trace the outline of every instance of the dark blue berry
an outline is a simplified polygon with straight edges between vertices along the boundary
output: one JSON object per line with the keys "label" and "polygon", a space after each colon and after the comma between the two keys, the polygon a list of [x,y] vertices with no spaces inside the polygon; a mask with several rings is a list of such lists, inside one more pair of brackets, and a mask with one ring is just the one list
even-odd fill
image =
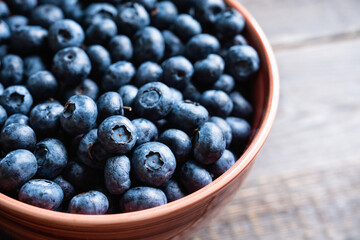
{"label": "dark blue berry", "polygon": [[193,61],[194,61],[206,58],[209,54],[213,53],[217,53],[220,49],[220,44],[218,40],[213,36],[209,34],[198,34],[193,37],[187,42],[186,47],[185,53],[188,58]]}
{"label": "dark blue berry", "polygon": [[35,8],[37,4],[37,0],[8,0],[6,1],[12,13],[17,13],[27,15]]}
{"label": "dark blue berry", "polygon": [[53,138],[49,138],[44,140],[37,143],[34,150],[34,154],[37,160],[38,168],[37,174],[36,174],[38,178],[53,179],[57,177],[65,168],[67,164],[67,152],[65,147],[62,142],[58,140]]}
{"label": "dark blue berry", "polygon": [[25,16],[19,15],[14,15],[12,16],[11,16],[5,20],[9,27],[11,31],[13,31],[17,28],[21,26],[23,26],[27,25],[29,20]]}
{"label": "dark blue berry", "polygon": [[213,89],[220,90],[221,90],[227,93],[230,93],[233,89],[235,85],[235,83],[234,78],[227,74],[222,74],[218,80],[214,83],[213,88]]}
{"label": "dark blue berry", "polygon": [[42,58],[38,55],[31,55],[33,56],[29,56],[25,57],[23,62],[24,64],[24,74],[25,78],[27,78],[36,73],[39,71],[44,71],[46,70],[46,66]]}
{"label": "dark blue berry", "polygon": [[0,2],[0,18],[2,18],[3,19],[8,17],[10,13],[10,11],[7,4],[4,2]]}
{"label": "dark blue berry", "polygon": [[5,123],[8,117],[7,114],[6,110],[1,106],[0,107],[0,127],[2,127]]}
{"label": "dark blue berry", "polygon": [[172,32],[168,30],[163,30],[162,33],[164,39],[165,45],[164,59],[166,59],[175,56],[182,55],[184,51],[185,48],[183,44],[179,38]]}
{"label": "dark blue berry", "polygon": [[190,137],[184,132],[178,129],[166,129],[160,136],[158,140],[158,141],[163,143],[169,147],[173,153],[175,157],[178,164],[183,163],[188,160],[191,155],[192,151],[192,145]]}
{"label": "dark blue berry", "polygon": [[191,82],[189,82],[186,86],[182,93],[183,93],[183,96],[184,100],[189,100],[195,102],[199,102],[202,94],[195,85]]}
{"label": "dark blue berry", "polygon": [[219,79],[223,72],[225,67],[225,63],[223,59],[218,55],[214,54],[209,54],[206,58],[195,63],[194,69],[194,73],[193,82],[194,84],[206,89],[207,89],[211,88],[214,83]]}
{"label": "dark blue berry", "polygon": [[91,62],[92,69],[91,70],[91,75],[95,77],[96,78],[101,78],[104,73],[108,68],[111,64],[111,60],[110,53],[103,46],[99,45],[91,45],[93,46],[89,46],[86,50],[86,52]]}
{"label": "dark blue berry", "polygon": [[77,0],[64,0],[60,1],[56,1],[60,8],[62,8],[63,11],[66,18],[69,18],[79,22],[82,20],[83,15],[83,11],[81,5],[81,3]]}
{"label": "dark blue berry", "polygon": [[134,104],[133,103],[138,91],[138,88],[132,85],[125,85],[121,87],[120,87],[118,91],[123,101],[123,105],[126,106],[130,107]]}
{"label": "dark blue berry", "polygon": [[35,133],[33,129],[26,125],[15,123],[14,123],[4,127],[1,132],[0,136],[2,149],[6,152],[9,152],[18,149],[26,149],[31,151],[34,149],[36,142],[36,137]]}
{"label": "dark blue berry", "polygon": [[0,104],[4,107],[8,114],[12,114],[17,113],[27,114],[30,110],[31,107],[33,103],[33,99],[31,95],[27,89],[23,86],[19,85],[14,85],[5,89],[2,95],[0,95]]}
{"label": "dark blue berry", "polygon": [[78,147],[77,155],[80,161],[86,165],[93,168],[103,168],[107,159],[109,155],[103,146],[98,139],[97,130],[98,129],[93,129],[85,135],[84,136],[81,140]]}
{"label": "dark blue berry", "polygon": [[50,135],[55,133],[59,130],[60,124],[60,118],[65,108],[61,105],[62,104],[49,102],[50,103],[44,103],[36,105],[31,111],[30,114],[30,125],[38,135],[43,136],[50,136]]}
{"label": "dark blue berry", "polygon": [[64,92],[65,101],[74,95],[81,95],[79,94],[85,95],[89,97],[95,101],[98,97],[99,92],[99,88],[97,84],[93,81],[90,79],[84,79],[80,84],[73,88],[69,89]]}
{"label": "dark blue berry", "polygon": [[140,4],[133,2],[126,2],[128,3],[121,4],[118,9],[118,14],[116,20],[117,24],[119,28],[119,32],[123,33],[128,36],[132,36],[139,30],[150,24],[150,18],[148,13],[144,7]]}
{"label": "dark blue berry", "polygon": [[248,140],[251,133],[251,127],[247,121],[241,118],[233,117],[227,117],[226,120],[232,130],[232,144],[233,146],[237,146],[245,144]]}
{"label": "dark blue berry", "polygon": [[209,119],[209,115],[208,111],[204,107],[197,103],[186,100],[179,103],[175,104],[169,117],[170,122],[177,128],[178,128],[188,133],[191,133]]}
{"label": "dark blue berry", "polygon": [[37,7],[33,10],[30,16],[30,18],[31,24],[40,26],[47,29],[55,22],[64,18],[64,14],[60,8],[54,5],[50,4],[45,4]]}
{"label": "dark blue berry", "polygon": [[20,190],[18,196],[19,200],[25,203],[42,208],[53,210],[57,209],[61,204],[63,200],[63,192],[61,187],[56,183],[52,181],[44,179],[33,179],[23,185]]}
{"label": "dark blue berry", "polygon": [[174,31],[179,37],[182,41],[186,42],[191,38],[196,35],[201,33],[202,32],[202,28],[199,22],[197,21],[191,16],[187,14],[180,14],[177,18],[174,25]]}
{"label": "dark blue berry", "polygon": [[185,87],[189,82],[194,72],[194,69],[191,63],[185,58],[181,56],[178,56],[170,58],[163,62],[162,66],[163,70],[163,82],[169,86],[169,87],[173,87],[181,90],[185,88]]}
{"label": "dark blue berry", "polygon": [[78,23],[70,19],[62,19],[64,20],[59,20],[54,23],[50,26],[48,35],[49,41],[49,47],[55,52],[60,50],[61,49],[69,47],[79,47],[83,44],[85,37],[84,31]]}
{"label": "dark blue berry", "polygon": [[56,183],[62,188],[64,194],[63,201],[67,201],[71,199],[75,194],[75,189],[71,183],[66,180],[60,175],[52,181]]}
{"label": "dark blue berry", "polygon": [[241,14],[238,11],[234,10],[228,10],[218,14],[214,25],[217,32],[223,36],[228,38],[233,37],[237,34],[238,34],[244,29],[245,25],[245,20]]}
{"label": "dark blue berry", "polygon": [[168,202],[171,202],[177,200],[186,196],[186,195],[180,186],[178,182],[172,179],[171,179],[162,186],[162,188],[167,198]]}
{"label": "dark blue berry", "polygon": [[27,81],[27,87],[30,92],[35,99],[42,100],[47,99],[50,97],[55,97],[58,91],[59,87],[59,85],[57,81],[51,72],[45,71],[39,71],[31,75]]}
{"label": "dark blue berry", "polygon": [[5,126],[9,125],[13,123],[17,123],[25,125],[29,125],[29,119],[26,115],[17,113],[16,114],[12,114],[12,115],[8,117],[4,124],[4,126]]}
{"label": "dark blue berry", "polygon": [[158,64],[154,62],[146,61],[140,65],[135,75],[134,80],[134,84],[139,87],[140,87],[150,82],[157,82],[161,81],[163,72],[163,70]]}
{"label": "dark blue berry", "polygon": [[174,23],[178,13],[176,6],[171,2],[169,1],[162,1],[155,4],[155,9],[152,10],[150,14],[151,14],[151,24],[155,27],[159,29],[163,29],[168,28]]}
{"label": "dark blue berry", "polygon": [[68,47],[70,48],[65,48],[61,50],[56,53],[53,59],[52,71],[56,77],[59,81],[69,85],[77,85],[89,75],[91,70],[91,63],[89,58],[85,52],[81,49],[77,47]]}
{"label": "dark blue berry", "polygon": [[2,58],[0,68],[1,66],[0,75],[0,80],[1,82],[5,87],[10,85],[21,84],[22,82],[24,70],[24,65],[23,61],[19,56],[11,54],[7,54],[9,55],[6,55]]}
{"label": "dark blue berry", "polygon": [[91,129],[95,126],[97,118],[98,113],[96,104],[90,97],[83,95],[74,95],[69,99],[65,105],[64,110],[60,117],[61,127],[68,133],[72,135],[76,135],[88,132]]}
{"label": "dark blue berry", "polygon": [[233,108],[232,114],[233,116],[247,119],[250,118],[253,112],[253,109],[250,103],[245,99],[243,95],[236,91],[230,94],[230,97],[233,102],[234,107]]}
{"label": "dark blue berry", "polygon": [[133,54],[133,47],[131,41],[128,36],[122,35],[119,35],[112,37],[110,41],[109,40],[108,48],[113,62],[125,60],[128,61],[132,58]]}
{"label": "dark blue berry", "polygon": [[246,45],[238,45],[230,48],[228,51],[226,58],[226,66],[230,74],[239,82],[243,82],[247,80],[260,69],[260,60],[258,55],[255,49],[250,46]]}
{"label": "dark blue berry", "polygon": [[10,39],[11,35],[10,28],[6,22],[4,20],[0,19],[0,44],[4,44],[8,42]]}
{"label": "dark blue berry", "polygon": [[95,179],[96,173],[94,169],[88,167],[81,163],[74,161],[68,161],[68,163],[66,167],[62,173],[62,176],[74,186],[78,188],[83,190],[87,190],[94,186]]}
{"label": "dark blue berry", "polygon": [[209,172],[198,164],[192,161],[188,161],[183,165],[182,166],[180,170],[180,180],[182,184],[182,185],[186,190],[188,193],[192,193],[204,187],[212,182],[212,178]]}
{"label": "dark blue berry", "polygon": [[110,91],[105,93],[100,96],[96,103],[98,108],[98,116],[99,122],[101,122],[108,117],[115,115],[124,115],[123,104],[123,102],[120,93]]}
{"label": "dark blue berry", "polygon": [[163,57],[165,49],[165,44],[164,39],[160,31],[153,27],[145,27],[144,29],[140,30],[135,34],[133,38],[134,50],[134,60],[139,64],[146,61],[152,61],[156,62],[160,61]]}
{"label": "dark blue berry", "polygon": [[85,26],[89,26],[93,24],[102,20],[109,19],[115,19],[115,18],[117,14],[117,10],[112,4],[106,3],[93,3],[88,6],[84,11],[84,17],[83,21]]}
{"label": "dark blue berry", "polygon": [[118,116],[112,116],[106,119],[99,125],[98,132],[98,137],[100,141],[108,152],[116,154],[124,154],[128,152],[135,146],[137,139],[137,131],[135,127],[130,120],[125,117],[117,115]]}
{"label": "dark blue berry", "polygon": [[180,102],[184,100],[183,98],[183,94],[178,89],[174,88],[170,88],[170,89],[172,92],[173,98],[175,103],[176,102]]}
{"label": "dark blue berry", "polygon": [[124,155],[120,156],[117,156],[109,158],[106,162],[104,170],[104,176],[106,189],[112,194],[113,194],[117,195],[122,194],[129,189],[131,185],[130,172],[131,164],[129,158]]}
{"label": "dark blue berry", "polygon": [[136,187],[129,190],[121,197],[120,202],[120,208],[122,212],[130,212],[142,210],[154,207],[163,205],[167,203],[167,199],[166,196],[162,190],[156,188],[148,187]]}
{"label": "dark blue berry", "polygon": [[99,191],[95,191],[93,190],[88,192],[77,195],[72,198],[69,204],[68,211],[70,213],[82,214],[97,215],[101,215],[107,213],[107,212],[109,208],[109,201],[105,194]]}
{"label": "dark blue berry", "polygon": [[43,51],[47,42],[48,35],[48,31],[45,29],[41,27],[37,26],[21,26],[12,31],[11,36],[11,48],[13,51],[22,55],[27,54],[37,54],[42,51]]}
{"label": "dark blue berry", "polygon": [[210,23],[214,23],[216,21],[218,14],[224,11],[226,7],[224,1],[222,0],[199,0],[194,2],[195,4],[195,15],[196,19],[200,21],[201,23],[205,25]]}
{"label": "dark blue berry", "polygon": [[225,137],[226,141],[226,147],[229,147],[231,143],[232,139],[232,131],[230,126],[229,125],[223,118],[214,116],[210,118],[209,121],[215,123],[222,131]]}
{"label": "dark blue berry", "polygon": [[137,131],[137,134],[138,138],[136,144],[136,146],[138,146],[144,143],[149,142],[156,141],[158,137],[158,130],[154,123],[146,119],[142,118],[138,118],[131,121],[132,123],[135,127]]}
{"label": "dark blue berry", "polygon": [[173,106],[173,102],[172,93],[170,89],[164,84],[160,82],[151,82],[146,84],[139,89],[136,97],[134,101],[134,109],[137,114],[142,117],[151,120],[158,120],[167,116],[170,112]]}
{"label": "dark blue berry", "polygon": [[135,69],[131,62],[124,61],[119,61],[115,63],[109,66],[109,67],[103,76],[101,84],[102,88],[106,91],[116,91],[122,86],[130,83],[131,80],[135,74]]}
{"label": "dark blue berry", "polygon": [[105,20],[101,20],[97,21],[91,25],[89,27],[86,31],[86,39],[88,44],[99,44],[106,45],[112,37],[114,37],[117,33],[117,27],[114,21],[110,19],[103,19]]}
{"label": "dark blue berry", "polygon": [[5,191],[12,191],[18,188],[23,184],[30,179],[36,174],[37,168],[37,162],[35,157],[29,150],[19,149],[21,150],[16,150],[9,153],[2,159],[0,161],[0,190]]}
{"label": "dark blue berry", "polygon": [[228,116],[232,112],[233,108],[233,103],[229,95],[224,92],[220,90],[208,90],[203,93],[201,97],[200,102],[209,112],[210,115],[222,117],[224,118]]}
{"label": "dark blue berry", "polygon": [[133,0],[133,1],[141,4],[145,7],[148,12],[151,12],[153,9],[154,11],[155,5],[157,2],[157,0]]}
{"label": "dark blue berry", "polygon": [[233,154],[233,153],[226,149],[220,159],[213,164],[207,166],[208,171],[213,175],[215,179],[224,173],[235,164],[235,158]]}

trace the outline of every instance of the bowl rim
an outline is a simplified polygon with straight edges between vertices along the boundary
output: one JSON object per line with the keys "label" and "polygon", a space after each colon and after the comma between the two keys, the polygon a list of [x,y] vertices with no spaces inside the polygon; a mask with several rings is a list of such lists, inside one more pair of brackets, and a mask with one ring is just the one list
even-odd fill
{"label": "bowl rim", "polygon": [[72,226],[91,228],[97,226],[119,224],[130,224],[135,222],[146,221],[173,213],[189,206],[193,205],[214,194],[234,180],[252,162],[257,154],[260,150],[269,134],[275,119],[279,101],[279,92],[280,88],[279,75],[275,56],[269,42],[260,26],[248,11],[240,4],[238,0],[225,0],[230,6],[242,13],[248,25],[254,32],[257,38],[261,40],[260,45],[265,51],[265,58],[268,65],[269,77],[270,81],[269,88],[269,93],[263,118],[258,129],[253,139],[243,154],[229,170],[210,184],[203,188],[179,200],[157,207],[136,212],[101,215],[86,215],[58,212],[44,209],[26,204],[0,193],[0,212],[7,209],[10,212],[16,213],[34,221],[39,221],[39,224],[50,223],[55,224],[60,228],[64,228]]}

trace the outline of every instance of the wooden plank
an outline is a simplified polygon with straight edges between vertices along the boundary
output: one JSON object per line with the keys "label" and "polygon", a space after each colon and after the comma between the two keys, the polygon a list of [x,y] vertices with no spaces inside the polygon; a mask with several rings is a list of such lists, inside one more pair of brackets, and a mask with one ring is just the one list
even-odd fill
{"label": "wooden plank", "polygon": [[263,28],[273,45],[277,48],[282,45],[297,44],[315,39],[319,39],[326,40],[334,38],[338,38],[343,35],[347,36],[360,35],[360,1],[358,0],[277,0],[239,0],[255,17]]}

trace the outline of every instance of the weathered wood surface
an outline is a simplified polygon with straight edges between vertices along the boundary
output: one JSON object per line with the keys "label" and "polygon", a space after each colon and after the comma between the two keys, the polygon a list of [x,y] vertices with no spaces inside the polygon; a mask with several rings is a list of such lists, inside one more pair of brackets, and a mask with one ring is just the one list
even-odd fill
{"label": "weathered wood surface", "polygon": [[360,196],[359,192],[360,168],[360,86],[360,0],[243,0],[241,1],[260,23],[274,47],[280,69],[281,85],[281,93],[278,115],[273,129],[259,156],[254,168],[242,188],[231,203],[209,225],[193,236],[192,240],[211,239],[275,239],[280,240],[295,239],[346,239],[353,240],[360,239]]}

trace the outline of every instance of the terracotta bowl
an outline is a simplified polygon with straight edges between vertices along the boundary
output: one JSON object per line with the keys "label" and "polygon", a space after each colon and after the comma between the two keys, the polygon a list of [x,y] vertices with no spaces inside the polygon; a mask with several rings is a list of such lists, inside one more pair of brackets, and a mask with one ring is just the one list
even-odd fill
{"label": "terracotta bowl", "polygon": [[261,70],[256,79],[253,102],[255,107],[255,113],[252,137],[245,152],[231,169],[209,185],[198,191],[177,201],[155,208],[137,212],[97,216],[80,215],[57,212],[34,207],[0,194],[0,226],[1,230],[19,239],[133,239],[184,239],[209,220],[227,203],[231,200],[250,170],[260,149],[267,137],[272,126],[278,105],[279,89],[279,80],[276,62],[270,45],[262,30],[252,16],[235,0],[227,0],[227,3],[242,13],[247,21],[245,34],[250,44],[257,49],[261,59]]}

